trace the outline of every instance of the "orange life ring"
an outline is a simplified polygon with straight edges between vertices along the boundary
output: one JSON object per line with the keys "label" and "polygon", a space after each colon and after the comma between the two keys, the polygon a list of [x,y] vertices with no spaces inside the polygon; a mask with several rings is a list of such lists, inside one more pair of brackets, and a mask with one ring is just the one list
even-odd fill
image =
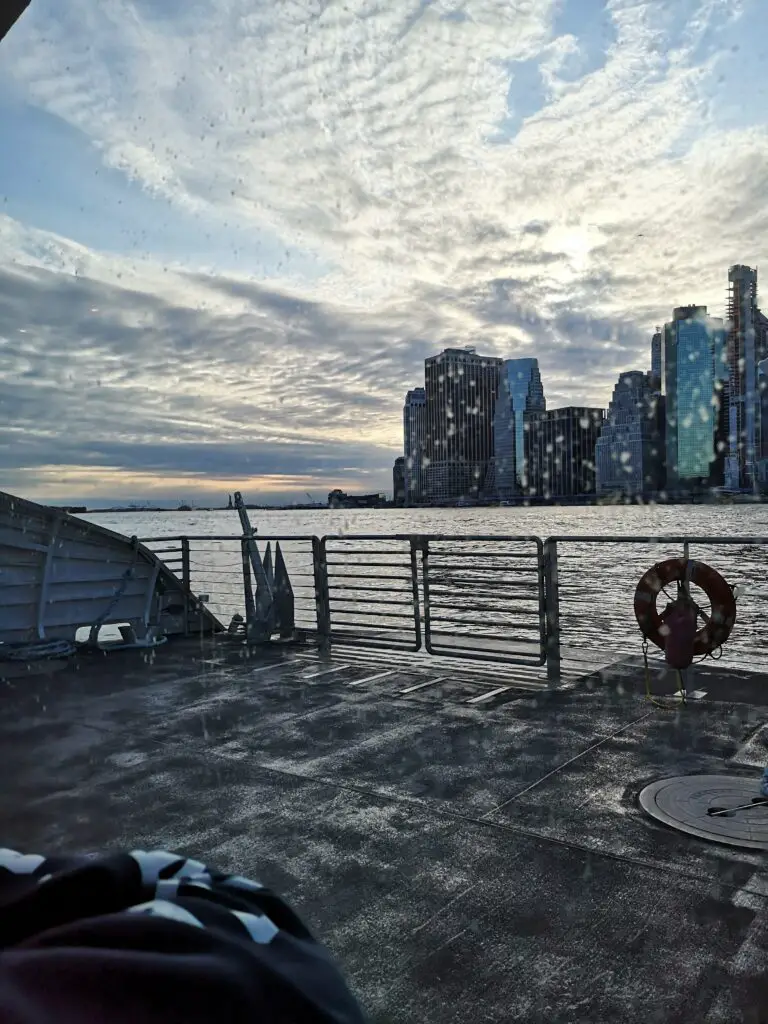
{"label": "orange life ring", "polygon": [[663,619],[656,607],[657,598],[663,587],[674,582],[689,581],[704,590],[711,604],[711,613],[708,622],[695,634],[693,652],[694,656],[710,654],[727,641],[736,620],[736,601],[731,587],[717,571],[702,562],[683,558],[672,558],[656,564],[644,574],[638,584],[634,599],[634,612],[643,635],[661,649],[665,649],[665,638],[662,632]]}

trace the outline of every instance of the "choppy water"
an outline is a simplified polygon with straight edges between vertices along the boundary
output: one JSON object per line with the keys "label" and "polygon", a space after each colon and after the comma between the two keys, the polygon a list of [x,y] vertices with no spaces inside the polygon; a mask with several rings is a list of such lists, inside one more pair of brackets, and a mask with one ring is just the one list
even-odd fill
{"label": "choppy water", "polygon": [[[390,534],[471,534],[555,536],[601,535],[656,538],[670,535],[768,538],[768,505],[684,506],[383,510],[252,511],[251,518],[261,537]],[[680,544],[634,542],[606,543],[575,539],[558,542],[562,637],[565,647],[602,654],[639,654],[640,637],[631,608],[635,585],[646,568],[663,558],[683,554]],[[85,517],[121,533],[147,539],[179,536],[230,537],[234,539],[192,542],[192,579],[194,590],[210,594],[212,609],[224,619],[242,608],[238,515],[234,512],[198,512],[97,514]],[[515,640],[530,641],[537,637],[533,604],[526,604],[514,558],[535,555],[532,543],[497,548],[492,558],[458,560],[449,568],[451,544],[443,543],[433,562],[436,581],[445,583],[444,593],[456,593],[451,602],[453,620],[478,619],[471,606],[481,602],[487,610],[481,617]],[[768,548],[746,539],[741,544],[711,546],[692,543],[690,555],[709,563],[740,589],[737,626],[723,654],[728,663],[768,667],[768,560]],[[298,623],[312,624],[314,611],[309,540],[282,544],[297,597]],[[407,564],[395,543],[381,559],[394,567]],[[370,543],[351,545],[340,540],[331,543],[331,549],[376,547]],[[504,556],[512,558],[508,576],[504,575]],[[349,595],[364,603],[364,595],[350,589]],[[365,555],[350,555],[350,561],[366,561]],[[483,573],[488,572],[489,585],[483,593]],[[380,567],[374,572],[387,577],[389,569]],[[470,632],[473,627],[458,625],[458,631]],[[403,594],[407,599],[408,583],[403,579]],[[173,548],[167,542],[152,547]]]}

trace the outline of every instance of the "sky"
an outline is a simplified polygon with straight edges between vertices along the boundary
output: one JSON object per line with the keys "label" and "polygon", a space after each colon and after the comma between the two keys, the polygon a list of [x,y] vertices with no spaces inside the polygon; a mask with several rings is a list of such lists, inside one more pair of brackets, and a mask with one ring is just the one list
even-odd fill
{"label": "sky", "polygon": [[695,302],[722,316],[729,264],[763,265],[768,255],[768,6],[763,0],[99,0],[33,0],[0,49],[0,489],[42,501],[103,503],[151,500],[219,503],[237,488],[255,503],[324,498],[330,488],[391,492],[393,459],[401,452],[403,394],[423,382],[423,360],[447,346],[474,345],[482,355],[538,357],[549,408],[575,403],[606,406],[620,372],[650,367],[650,333],[679,305]]}

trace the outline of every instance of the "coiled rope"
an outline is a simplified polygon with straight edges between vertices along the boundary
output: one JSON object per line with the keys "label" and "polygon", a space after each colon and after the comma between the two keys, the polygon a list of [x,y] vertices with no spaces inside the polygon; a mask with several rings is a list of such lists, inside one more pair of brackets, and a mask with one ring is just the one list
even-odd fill
{"label": "coiled rope", "polygon": [[8,662],[15,663],[68,657],[74,654],[76,650],[76,644],[68,640],[52,640],[24,643],[0,644],[0,662]]}

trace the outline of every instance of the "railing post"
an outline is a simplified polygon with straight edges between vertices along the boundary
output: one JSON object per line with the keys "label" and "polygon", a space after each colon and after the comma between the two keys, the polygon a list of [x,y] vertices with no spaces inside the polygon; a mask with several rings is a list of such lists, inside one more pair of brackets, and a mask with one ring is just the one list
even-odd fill
{"label": "railing post", "polygon": [[[422,646],[421,613],[419,595],[418,560],[418,553],[422,552],[422,564],[428,556],[428,539],[420,536],[411,536],[409,542],[410,554],[413,609],[416,650],[420,650]],[[428,597],[428,590],[424,593],[425,607]]]}
{"label": "railing post", "polygon": [[547,678],[549,686],[558,686],[561,681],[561,665],[558,574],[558,556],[556,539],[547,538],[543,544],[544,585],[546,620],[546,654]]}
{"label": "railing post", "polygon": [[325,538],[312,537],[312,544],[314,584],[316,611],[317,630],[320,640],[321,648],[325,651],[329,648],[331,629],[330,602]]}
{"label": "railing post", "polygon": [[189,539],[185,536],[181,537],[182,580],[184,591],[184,636],[189,635],[189,618],[190,612],[189,601],[189,597],[191,590],[190,546]]}
{"label": "railing post", "polygon": [[435,653],[432,647],[432,632],[429,575],[429,539],[425,537],[419,537],[419,546],[422,553],[422,580],[424,644],[426,651],[431,654]]}

